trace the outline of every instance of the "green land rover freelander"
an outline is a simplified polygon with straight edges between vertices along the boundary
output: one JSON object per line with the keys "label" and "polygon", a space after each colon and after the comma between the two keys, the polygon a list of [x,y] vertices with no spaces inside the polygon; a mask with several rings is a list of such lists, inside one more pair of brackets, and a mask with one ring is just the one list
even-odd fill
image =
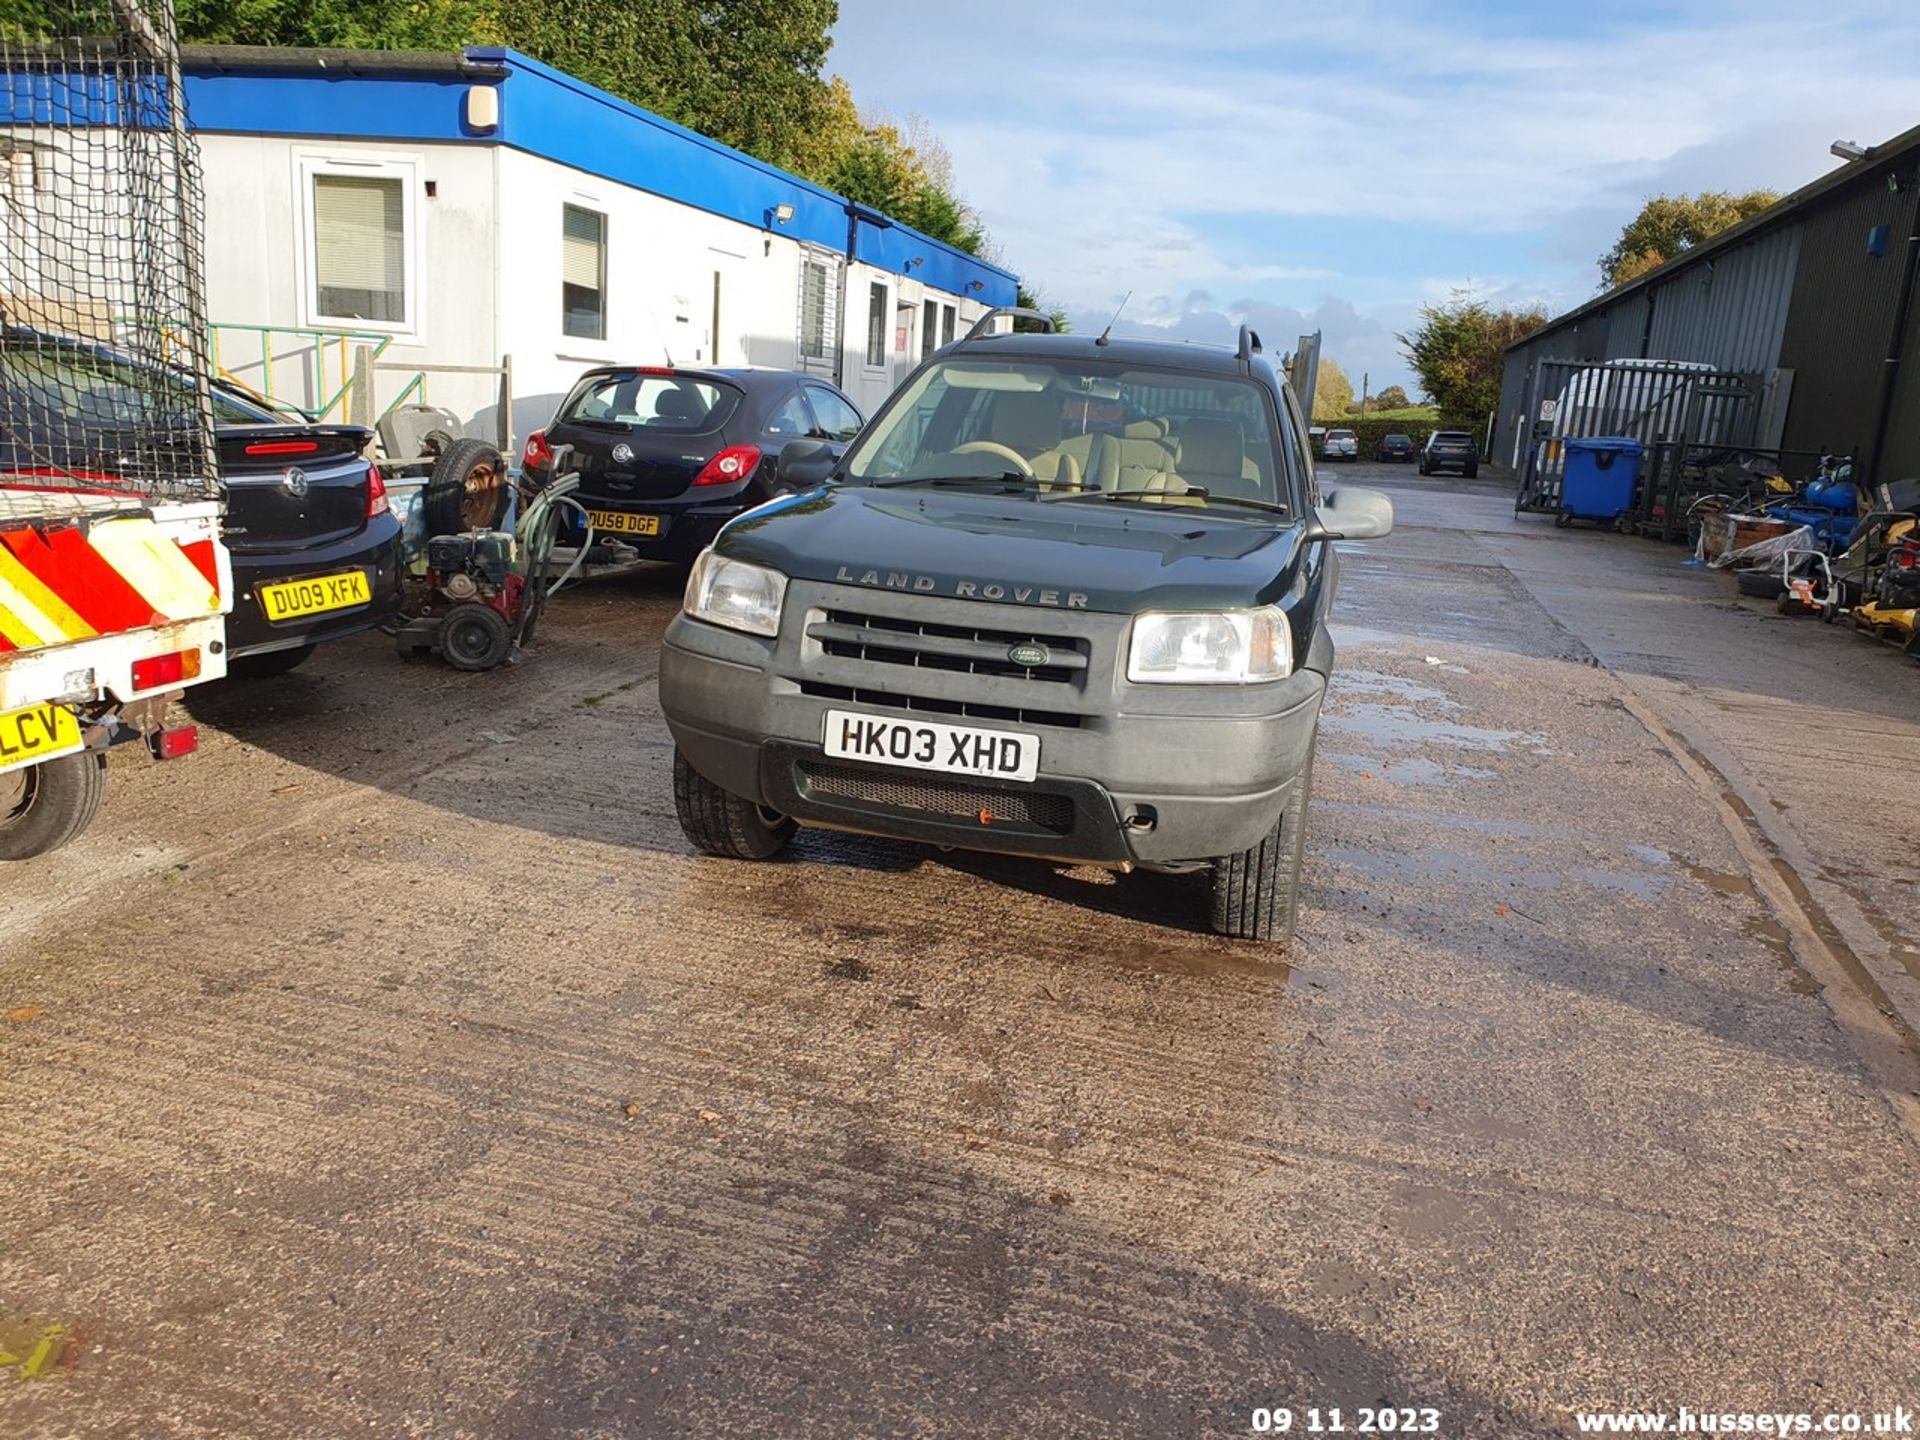
{"label": "green land rover freelander", "polygon": [[1207,874],[1212,928],[1234,937],[1281,941],[1293,934],[1317,721],[1334,657],[1327,624],[1339,562],[1331,540],[1379,537],[1392,528],[1391,502],[1359,487],[1318,490],[1297,398],[1249,331],[1235,349],[1045,333],[990,333],[992,315],[911,375],[842,456],[805,440],[789,446],[779,469],[794,491],[732,521],[697,561],[662,653],[659,694],[675,743],[675,797],[682,828],[701,852],[746,860],[773,857],[801,824],[1077,864]]}

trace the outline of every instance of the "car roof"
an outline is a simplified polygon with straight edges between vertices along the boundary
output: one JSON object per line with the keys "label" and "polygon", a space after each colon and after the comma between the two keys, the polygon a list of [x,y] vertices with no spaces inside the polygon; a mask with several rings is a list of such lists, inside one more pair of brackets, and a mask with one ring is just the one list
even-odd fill
{"label": "car roof", "polygon": [[1098,337],[1074,333],[1018,332],[964,339],[942,349],[942,356],[992,356],[996,358],[1038,358],[1123,364],[1244,377],[1235,349],[1204,343],[1113,336],[1103,344]]}
{"label": "car roof", "polygon": [[836,388],[829,377],[808,372],[761,367],[714,367],[663,365],[655,361],[596,365],[583,372],[580,378],[641,372],[695,382],[722,382],[743,389],[758,390],[777,386],[782,388],[805,381]]}

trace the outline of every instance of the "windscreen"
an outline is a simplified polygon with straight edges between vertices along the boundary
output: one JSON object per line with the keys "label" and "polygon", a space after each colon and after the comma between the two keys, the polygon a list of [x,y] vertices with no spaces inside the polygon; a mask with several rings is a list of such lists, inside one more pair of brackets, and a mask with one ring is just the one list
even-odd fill
{"label": "windscreen", "polygon": [[1040,491],[1100,492],[1186,504],[1233,498],[1286,506],[1291,500],[1277,442],[1279,420],[1269,393],[1251,381],[1227,375],[1074,361],[957,359],[933,364],[869,428],[849,454],[846,471],[851,479],[883,484],[998,474],[1032,481]]}
{"label": "windscreen", "polygon": [[613,428],[695,434],[716,430],[729,418],[740,401],[740,392],[732,387],[670,373],[629,371],[593,375],[582,381],[564,405],[558,418],[561,422]]}

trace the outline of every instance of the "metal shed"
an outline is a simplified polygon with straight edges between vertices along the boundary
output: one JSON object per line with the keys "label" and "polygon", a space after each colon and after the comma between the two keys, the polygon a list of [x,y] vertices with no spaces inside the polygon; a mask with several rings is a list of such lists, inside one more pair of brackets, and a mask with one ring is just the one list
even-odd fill
{"label": "metal shed", "polygon": [[1519,464],[1534,418],[1523,413],[1532,377],[1542,360],[1639,358],[1701,363],[1758,378],[1766,397],[1754,417],[1754,443],[1797,450],[1851,453],[1868,480],[1920,474],[1920,321],[1912,301],[1920,258],[1920,126],[1811,182],[1763,213],[1562,316],[1507,350],[1496,445],[1498,460]]}

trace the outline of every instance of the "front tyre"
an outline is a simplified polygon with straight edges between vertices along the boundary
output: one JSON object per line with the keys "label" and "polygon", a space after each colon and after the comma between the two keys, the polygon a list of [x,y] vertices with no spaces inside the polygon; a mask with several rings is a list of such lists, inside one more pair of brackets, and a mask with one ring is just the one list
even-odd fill
{"label": "front tyre", "polygon": [[0,776],[0,861],[26,860],[54,850],[79,837],[98,812],[106,785],[104,756],[90,751],[51,760]]}
{"label": "front tyre", "polygon": [[775,814],[712,783],[694,769],[676,747],[673,774],[676,811],[684,835],[701,854],[731,859],[766,860],[784,850],[798,827],[791,818]]}
{"label": "front tyre", "polygon": [[1284,943],[1292,938],[1296,925],[1313,759],[1312,747],[1276,826],[1255,847],[1215,861],[1211,875],[1212,893],[1211,926],[1215,933],[1237,939]]}

